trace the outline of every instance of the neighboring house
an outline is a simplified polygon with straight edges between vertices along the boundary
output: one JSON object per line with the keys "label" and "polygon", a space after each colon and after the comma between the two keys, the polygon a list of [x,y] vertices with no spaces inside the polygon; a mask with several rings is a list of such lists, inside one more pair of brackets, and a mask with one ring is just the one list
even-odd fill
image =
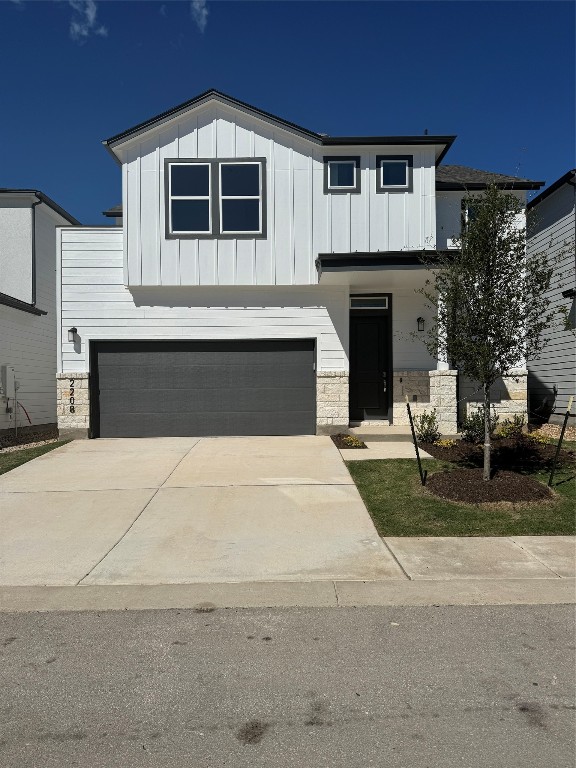
{"label": "neighboring house", "polygon": [[529,361],[529,395],[530,415],[535,420],[557,422],[563,419],[570,396],[576,397],[576,257],[575,249],[576,233],[576,172],[573,168],[528,203],[527,208],[529,213],[528,252],[547,254],[556,261],[552,286],[548,294],[554,308],[565,307],[568,311],[566,327],[558,323],[550,335],[550,340],[538,360]]}
{"label": "neighboring house", "polygon": [[37,190],[0,189],[0,434],[15,429],[43,429],[56,426],[56,386],[55,381],[57,352],[56,283],[56,227],[65,224],[79,225],[78,221],[45,195]]}
{"label": "neighboring house", "polygon": [[[445,434],[457,431],[457,375],[445,361],[433,359],[411,334],[432,321],[422,297],[415,292],[426,280],[419,253],[449,248],[460,229],[461,201],[467,189],[482,190],[492,182],[525,198],[525,190],[538,189],[542,183],[455,166],[439,166],[455,136],[330,137],[310,131],[212,90],[108,140],[103,144],[122,169],[122,205],[105,212],[121,226],[60,228],[58,255],[62,277],[59,357],[60,427],[69,434],[99,436],[297,434],[338,431],[353,422],[406,423],[406,396],[417,410],[436,408]],[[526,371],[520,371],[519,382],[509,381],[503,408],[526,410]]]}

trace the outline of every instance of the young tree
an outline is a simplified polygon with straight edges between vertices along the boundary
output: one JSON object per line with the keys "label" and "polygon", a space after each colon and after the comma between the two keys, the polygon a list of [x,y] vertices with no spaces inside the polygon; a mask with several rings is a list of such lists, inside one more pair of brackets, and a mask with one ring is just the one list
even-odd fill
{"label": "young tree", "polygon": [[485,437],[483,479],[489,481],[491,474],[490,388],[500,378],[529,359],[536,357],[548,341],[545,334],[558,311],[552,309],[545,295],[551,284],[554,266],[541,254],[531,255],[526,254],[526,233],[525,204],[515,195],[490,186],[482,195],[466,195],[463,201],[462,230],[455,243],[457,249],[431,258],[424,254],[423,260],[430,270],[431,275],[421,292],[435,311],[435,321],[423,341],[431,355],[442,357],[466,376],[480,384],[483,392]]}

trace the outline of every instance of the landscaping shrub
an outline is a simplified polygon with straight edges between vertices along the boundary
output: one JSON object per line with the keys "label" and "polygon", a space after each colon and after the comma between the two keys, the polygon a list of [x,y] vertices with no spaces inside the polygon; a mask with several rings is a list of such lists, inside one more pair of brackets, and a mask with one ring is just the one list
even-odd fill
{"label": "landscaping shrub", "polygon": [[546,445],[552,443],[551,439],[540,433],[535,432],[527,435],[526,436],[527,439],[537,444]]}
{"label": "landscaping shrub", "polygon": [[[473,443],[480,443],[484,441],[485,434],[484,419],[485,408],[482,404],[477,410],[469,415],[464,421],[462,425],[462,440]],[[493,410],[489,420],[490,424],[490,433],[493,434],[497,426],[499,418]]]}
{"label": "landscaping shrub", "polygon": [[352,448],[360,448],[364,447],[364,443],[355,436],[353,435],[344,435],[342,438],[342,442],[346,444],[347,447]]}
{"label": "landscaping shrub", "polygon": [[440,439],[435,441],[435,445],[441,448],[452,448],[456,446],[457,445],[457,441],[452,439]]}
{"label": "landscaping shrub", "polygon": [[524,415],[514,415],[512,419],[505,419],[502,423],[498,430],[498,436],[505,438],[518,438],[522,436],[524,431],[525,423]]}
{"label": "landscaping shrub", "polygon": [[436,408],[430,413],[423,411],[421,415],[417,415],[413,417],[415,430],[418,441],[428,443],[434,443],[441,439],[441,434],[439,429],[436,411]]}

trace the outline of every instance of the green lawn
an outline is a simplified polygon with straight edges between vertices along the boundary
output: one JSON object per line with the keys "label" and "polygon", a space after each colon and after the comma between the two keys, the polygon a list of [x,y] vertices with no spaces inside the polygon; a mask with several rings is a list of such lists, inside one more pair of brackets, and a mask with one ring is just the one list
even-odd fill
{"label": "green lawn", "polygon": [[65,440],[47,444],[31,448],[5,453],[0,451],[0,475],[5,473],[37,457],[49,452],[54,449],[65,444],[70,441]]}
{"label": "green lawn", "polygon": [[[576,531],[576,470],[565,468],[557,471],[554,481],[555,501],[532,505],[472,505],[446,501],[434,496],[421,486],[416,461],[409,459],[346,462],[347,466],[380,534],[387,536],[498,536],[521,535],[574,535]],[[430,473],[456,466],[446,462],[424,459],[423,465]],[[549,475],[548,471],[531,475],[546,485]]]}

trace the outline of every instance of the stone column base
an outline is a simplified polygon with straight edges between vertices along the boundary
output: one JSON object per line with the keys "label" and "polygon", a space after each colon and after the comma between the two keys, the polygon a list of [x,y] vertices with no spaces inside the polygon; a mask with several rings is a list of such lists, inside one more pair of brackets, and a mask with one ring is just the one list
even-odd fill
{"label": "stone column base", "polygon": [[57,374],[57,413],[59,433],[61,437],[76,439],[88,438],[89,434],[89,374],[85,372],[63,372]]}
{"label": "stone column base", "polygon": [[347,371],[317,371],[317,434],[334,434],[347,429],[349,424],[349,376]]}
{"label": "stone column base", "polygon": [[436,409],[437,417],[440,431],[444,434],[457,434],[457,382],[458,372],[455,370],[434,370],[429,372],[430,378],[430,410]]}

